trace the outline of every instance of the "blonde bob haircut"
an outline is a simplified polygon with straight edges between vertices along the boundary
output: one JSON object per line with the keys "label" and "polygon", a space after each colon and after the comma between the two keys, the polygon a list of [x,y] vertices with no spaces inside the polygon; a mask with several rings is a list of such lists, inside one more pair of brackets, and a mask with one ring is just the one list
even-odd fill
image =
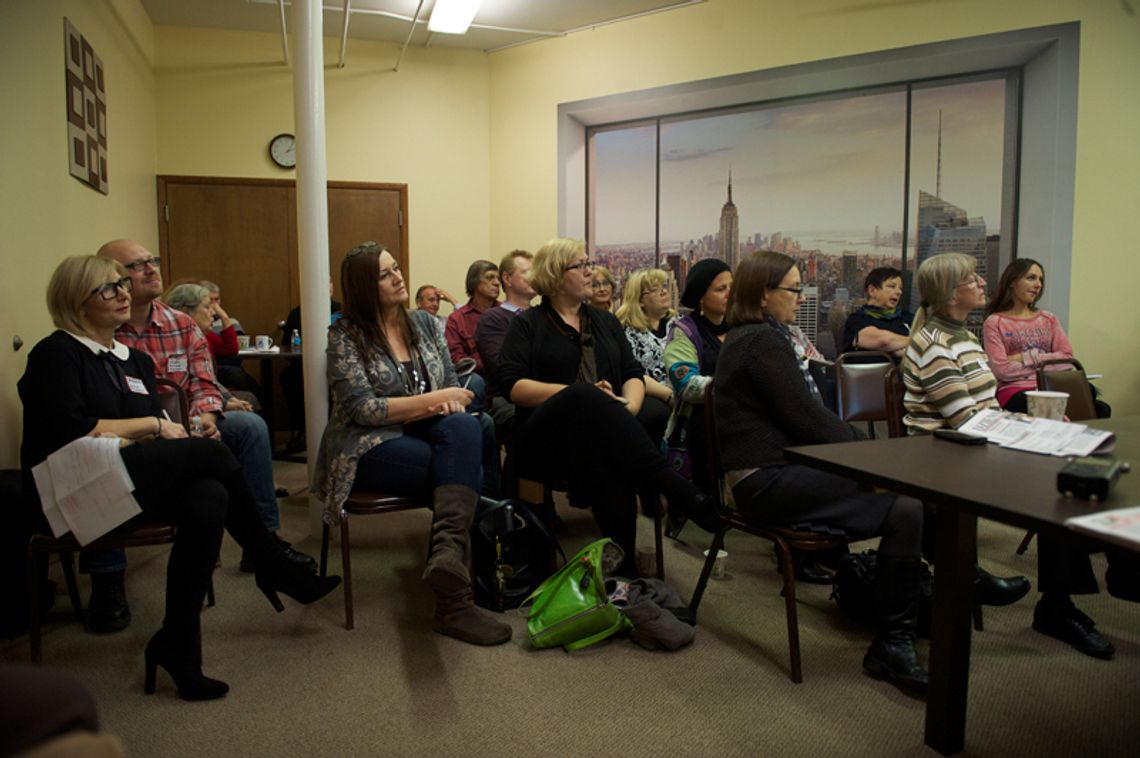
{"label": "blonde bob haircut", "polygon": [[81,312],[82,305],[96,290],[113,278],[117,280],[127,276],[126,270],[116,260],[90,255],[78,255],[65,258],[56,268],[49,282],[47,292],[47,304],[53,323],[57,328],[81,335],[86,333]]}
{"label": "blonde bob haircut", "polygon": [[578,258],[586,254],[584,241],[561,238],[554,238],[542,245],[535,253],[530,278],[531,285],[540,295],[549,298],[554,296],[567,269]]}
{"label": "blonde bob haircut", "polygon": [[[669,274],[662,269],[650,268],[635,271],[627,278],[623,291],[623,301],[615,315],[623,325],[639,331],[647,331],[653,327],[640,301],[646,290],[661,286],[668,286]],[[677,311],[670,307],[663,317],[666,321],[675,316]]]}
{"label": "blonde bob haircut", "polygon": [[974,257],[960,253],[941,253],[927,259],[918,268],[916,277],[921,300],[920,307],[912,326],[912,333],[917,332],[930,315],[944,313],[947,306],[955,296],[956,291],[965,278],[975,273],[976,261]]}

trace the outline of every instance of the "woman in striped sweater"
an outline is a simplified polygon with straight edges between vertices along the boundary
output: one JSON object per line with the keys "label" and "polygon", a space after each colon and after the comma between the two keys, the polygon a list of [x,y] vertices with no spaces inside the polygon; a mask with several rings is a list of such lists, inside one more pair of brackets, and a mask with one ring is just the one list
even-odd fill
{"label": "woman in striped sweater", "polygon": [[[982,409],[999,406],[995,396],[997,383],[980,344],[964,325],[970,311],[986,306],[985,280],[975,272],[975,258],[964,254],[944,253],[925,260],[916,273],[923,306],[915,318],[911,341],[901,363],[905,390],[904,403],[908,412],[904,420],[911,434],[929,432],[939,428],[956,428]],[[1095,658],[1111,658],[1114,652],[1113,644],[1097,632],[1094,621],[1075,607],[1069,595],[1096,593],[1098,589],[1087,551],[1071,540],[1042,533],[1038,535],[1038,580],[1041,597],[1034,611],[1033,628]]]}

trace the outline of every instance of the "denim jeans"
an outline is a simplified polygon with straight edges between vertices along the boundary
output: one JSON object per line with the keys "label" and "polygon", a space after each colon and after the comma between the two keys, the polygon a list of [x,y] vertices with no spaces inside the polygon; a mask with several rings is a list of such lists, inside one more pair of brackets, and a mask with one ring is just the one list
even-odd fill
{"label": "denim jeans", "polygon": [[364,489],[378,490],[400,495],[426,497],[437,487],[447,485],[464,485],[478,492],[481,488],[483,422],[477,417],[462,413],[422,420],[405,426],[402,436],[385,442],[373,448],[358,460],[354,486]]}
{"label": "denim jeans", "polygon": [[[217,423],[223,441],[237,459],[242,468],[243,476],[251,493],[261,520],[267,530],[272,533],[277,531],[280,523],[273,476],[271,451],[268,428],[260,416],[254,413],[237,411],[228,413]],[[80,571],[86,573],[108,573],[125,571],[127,564],[124,550],[107,551],[84,551],[80,553],[79,565]]]}

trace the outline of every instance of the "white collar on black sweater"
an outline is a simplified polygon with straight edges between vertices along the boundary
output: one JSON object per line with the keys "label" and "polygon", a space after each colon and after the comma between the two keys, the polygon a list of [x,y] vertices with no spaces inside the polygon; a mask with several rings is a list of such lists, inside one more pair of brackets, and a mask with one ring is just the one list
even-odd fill
{"label": "white collar on black sweater", "polygon": [[112,347],[108,348],[84,335],[80,335],[65,330],[65,333],[72,337],[89,349],[96,355],[106,352],[110,352],[120,360],[125,360],[129,357],[130,349],[124,344],[116,340],[112,340]]}

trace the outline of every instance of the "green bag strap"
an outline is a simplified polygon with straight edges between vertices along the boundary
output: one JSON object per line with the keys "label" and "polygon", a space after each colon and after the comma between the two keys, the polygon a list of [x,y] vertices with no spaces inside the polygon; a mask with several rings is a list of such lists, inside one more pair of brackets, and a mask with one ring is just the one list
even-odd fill
{"label": "green bag strap", "polygon": [[588,637],[569,643],[564,646],[565,650],[569,652],[575,651],[587,647],[603,640],[619,632],[628,627],[629,622],[626,616],[619,610],[617,619],[614,624],[606,629]]}

